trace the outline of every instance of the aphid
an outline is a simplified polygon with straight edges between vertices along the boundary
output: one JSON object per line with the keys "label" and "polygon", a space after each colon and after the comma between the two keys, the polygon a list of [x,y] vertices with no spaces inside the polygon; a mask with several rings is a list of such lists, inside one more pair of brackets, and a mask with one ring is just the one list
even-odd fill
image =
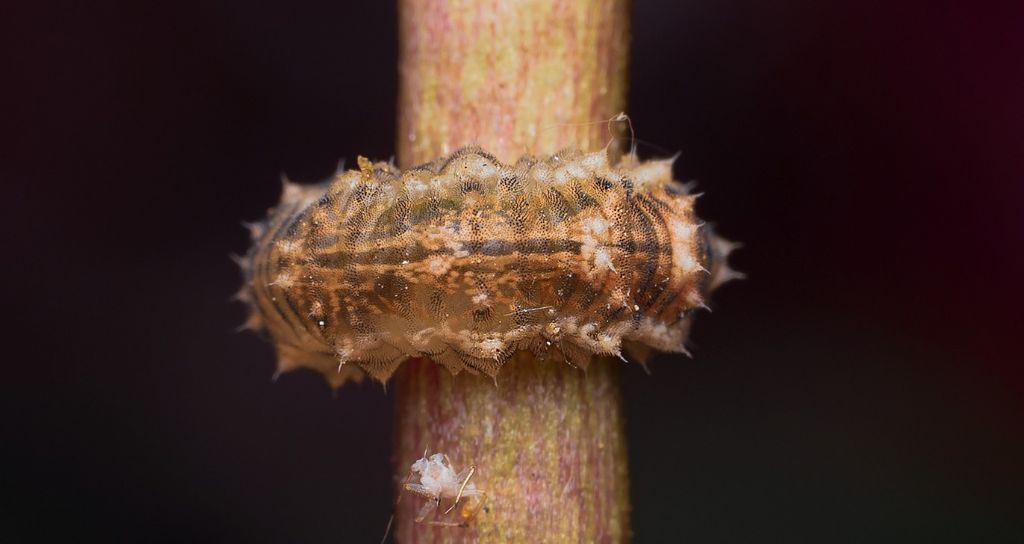
{"label": "aphid", "polygon": [[268,330],[278,352],[279,373],[303,366],[321,371],[334,386],[368,375],[384,382],[408,357],[426,357],[456,373],[465,370],[494,376],[515,352],[523,350],[584,369],[594,354],[644,361],[651,350],[682,353],[694,310],[705,307],[705,296],[715,285],[737,275],[724,264],[731,245],[715,237],[693,211],[696,196],[672,178],[672,161],[641,161],[631,154],[611,163],[607,152],[564,151],[548,157],[525,156],[513,164],[503,164],[479,148],[465,148],[447,157],[404,171],[360,158],[359,169],[340,172],[324,184],[303,186],[285,182],[282,200],[265,221],[252,226],[253,246],[241,262],[246,282],[239,297],[250,305],[249,328]]}
{"label": "aphid", "polygon": [[[403,485],[403,491],[407,491],[427,499],[415,518],[415,522],[431,525],[458,527],[466,527],[486,501],[486,493],[478,488],[470,480],[477,469],[473,464],[457,474],[446,454],[436,453],[428,457],[425,450],[423,457],[415,461],[411,466],[409,475]],[[442,515],[448,516],[465,499],[466,504],[457,512],[459,521],[428,519],[443,501],[452,501]],[[418,474],[419,484],[410,481]]]}

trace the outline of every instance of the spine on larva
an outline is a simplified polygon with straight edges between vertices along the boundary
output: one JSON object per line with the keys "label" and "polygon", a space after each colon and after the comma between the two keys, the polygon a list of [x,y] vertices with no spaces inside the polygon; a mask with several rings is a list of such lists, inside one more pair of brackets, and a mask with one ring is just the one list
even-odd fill
{"label": "spine on larva", "polygon": [[583,368],[595,354],[646,360],[649,351],[682,352],[693,311],[705,306],[705,296],[712,287],[736,275],[724,264],[731,245],[713,236],[694,214],[694,196],[672,178],[671,161],[639,161],[629,156],[612,165],[605,152],[566,151],[547,157],[525,157],[508,166],[478,148],[465,148],[449,156],[403,172],[387,163],[359,159],[359,169],[340,172],[325,184],[305,186],[285,182],[281,202],[264,221],[252,226],[253,246],[241,261],[246,282],[239,296],[251,306],[248,328],[268,330],[278,352],[279,372],[305,366],[321,371],[334,386],[368,375],[383,382],[408,357],[426,357],[456,373],[465,370],[494,376],[514,353],[521,350]]}

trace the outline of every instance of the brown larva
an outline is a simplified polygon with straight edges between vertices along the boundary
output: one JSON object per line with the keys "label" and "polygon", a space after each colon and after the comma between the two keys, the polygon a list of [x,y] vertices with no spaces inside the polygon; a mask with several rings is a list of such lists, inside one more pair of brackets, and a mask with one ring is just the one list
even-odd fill
{"label": "brown larva", "polygon": [[672,178],[671,161],[639,161],[630,155],[611,165],[605,152],[567,151],[543,158],[525,157],[508,166],[478,148],[465,148],[449,156],[403,172],[388,164],[359,159],[359,170],[342,171],[325,184],[307,186],[285,183],[281,202],[265,221],[252,227],[254,244],[242,262],[246,282],[240,296],[251,305],[248,327],[268,330],[278,352],[280,372],[302,367],[318,369],[335,385],[367,375],[385,381],[407,357],[427,357],[455,372],[470,370],[494,376],[515,351],[523,350],[584,368],[594,354],[646,359],[649,351],[682,352],[693,310],[703,307],[707,291],[735,274],[723,264],[731,245],[714,237],[693,213],[694,196]]}

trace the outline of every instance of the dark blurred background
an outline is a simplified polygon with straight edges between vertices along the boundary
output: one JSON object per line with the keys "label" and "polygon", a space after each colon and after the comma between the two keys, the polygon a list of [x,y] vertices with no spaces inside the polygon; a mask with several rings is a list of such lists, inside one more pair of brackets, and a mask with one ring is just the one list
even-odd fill
{"label": "dark blurred background", "polygon": [[[1024,20],[1021,9],[952,2],[636,2],[629,111],[646,157],[682,152],[675,174],[700,182],[699,213],[745,247],[733,260],[751,279],[722,288],[693,331],[694,359],[660,356],[647,377],[635,364],[624,369],[636,542],[1024,542],[1024,372],[1021,368],[1024,135]],[[393,151],[396,84],[396,15],[393,3],[182,1],[161,5],[127,2],[15,2],[0,8],[5,132],[0,167],[8,205],[3,215],[6,328],[0,445],[0,542],[378,542],[390,513],[390,398],[376,383],[345,387],[335,398],[320,377],[299,372],[272,383],[273,353],[256,335],[233,333],[245,311],[228,300],[240,277],[228,254],[245,252],[248,241],[239,221],[257,219],[278,199],[280,172],[300,180],[320,180],[357,154],[386,159]]]}

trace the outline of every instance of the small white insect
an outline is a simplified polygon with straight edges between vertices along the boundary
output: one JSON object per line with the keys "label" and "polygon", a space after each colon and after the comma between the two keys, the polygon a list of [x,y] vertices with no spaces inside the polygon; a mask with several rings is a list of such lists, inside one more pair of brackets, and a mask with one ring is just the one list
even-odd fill
{"label": "small white insect", "polygon": [[[436,453],[428,457],[425,450],[423,457],[413,463],[402,489],[428,499],[418,513],[415,522],[442,526],[465,527],[483,505],[487,494],[470,481],[477,468],[472,465],[462,471],[457,473],[447,455]],[[453,500],[452,504],[442,514],[447,515],[455,509],[463,498],[472,498],[459,512],[460,522],[433,520],[426,520],[438,507],[442,500]],[[419,483],[412,482],[413,477],[419,475]]]}

